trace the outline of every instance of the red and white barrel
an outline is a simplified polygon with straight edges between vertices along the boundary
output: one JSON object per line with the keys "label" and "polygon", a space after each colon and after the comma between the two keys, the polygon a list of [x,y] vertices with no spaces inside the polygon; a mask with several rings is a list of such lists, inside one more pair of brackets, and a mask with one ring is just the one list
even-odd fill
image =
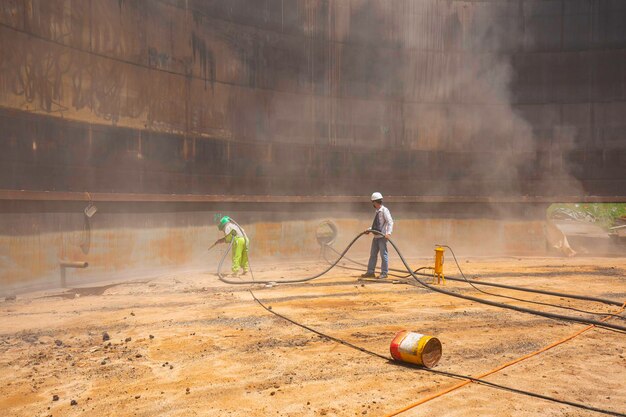
{"label": "red and white barrel", "polygon": [[435,337],[405,330],[402,330],[396,334],[390,345],[390,351],[391,355],[395,360],[423,366],[429,368],[434,367],[439,361],[442,355],[442,346],[440,341]]}

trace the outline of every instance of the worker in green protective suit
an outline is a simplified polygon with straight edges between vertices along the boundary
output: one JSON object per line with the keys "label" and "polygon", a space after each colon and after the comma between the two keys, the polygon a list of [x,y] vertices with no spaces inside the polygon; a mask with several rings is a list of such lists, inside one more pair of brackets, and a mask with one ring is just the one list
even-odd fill
{"label": "worker in green protective suit", "polygon": [[247,274],[249,267],[248,255],[249,245],[249,240],[243,228],[228,216],[223,216],[218,225],[218,229],[224,232],[224,237],[216,241],[214,245],[221,243],[232,243],[232,274],[236,276],[241,268],[243,275]]}

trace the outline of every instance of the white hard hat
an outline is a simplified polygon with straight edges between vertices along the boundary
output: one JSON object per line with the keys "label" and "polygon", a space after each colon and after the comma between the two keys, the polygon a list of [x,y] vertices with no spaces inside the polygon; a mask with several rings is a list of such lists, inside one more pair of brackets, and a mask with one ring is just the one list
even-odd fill
{"label": "white hard hat", "polygon": [[384,199],[383,198],[382,194],[379,192],[374,192],[371,196],[371,201],[380,200]]}

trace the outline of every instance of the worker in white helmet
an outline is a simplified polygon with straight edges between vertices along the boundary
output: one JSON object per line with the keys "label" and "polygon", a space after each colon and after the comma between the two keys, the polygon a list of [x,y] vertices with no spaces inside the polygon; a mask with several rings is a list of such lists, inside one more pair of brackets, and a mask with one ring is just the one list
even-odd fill
{"label": "worker in white helmet", "polygon": [[390,236],[393,230],[393,220],[389,210],[383,204],[383,198],[382,194],[378,192],[374,192],[371,197],[372,204],[376,211],[374,219],[370,230],[374,230],[380,232],[383,236],[376,234],[372,240],[370,255],[367,272],[360,277],[367,278],[375,277],[375,270],[377,261],[377,257],[380,252],[381,259],[381,273],[379,277],[381,279],[387,278],[388,274],[388,259],[387,240]]}

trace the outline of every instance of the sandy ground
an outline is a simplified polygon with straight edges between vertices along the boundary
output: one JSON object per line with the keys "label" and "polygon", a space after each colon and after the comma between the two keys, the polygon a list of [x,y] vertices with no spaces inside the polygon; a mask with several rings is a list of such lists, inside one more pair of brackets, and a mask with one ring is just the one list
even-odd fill
{"label": "sandy ground", "polygon": [[[322,338],[270,314],[254,303],[246,287],[221,284],[211,272],[168,275],[143,281],[49,293],[18,296],[17,300],[0,302],[0,414],[8,416],[250,416],[385,415],[458,382],[450,378],[388,362]],[[256,294],[275,310],[325,332],[386,356],[394,333],[405,328],[440,337],[445,354],[436,369],[465,374],[479,374],[549,344],[585,327],[473,303],[412,286],[356,282],[357,271],[335,269],[323,278],[307,284],[256,289]],[[490,381],[607,409],[626,412],[626,334],[594,328],[568,342],[487,377]],[[462,258],[462,265],[469,275],[504,283],[593,295],[626,301],[626,258],[508,258],[504,259]],[[583,416],[599,414],[472,384],[401,414],[408,416]],[[295,264],[258,264],[257,278],[301,277],[323,268],[321,261]],[[517,292],[525,299],[549,301],[599,312],[617,311],[617,307]],[[465,284],[449,281],[446,288],[495,300],[503,300],[481,294]],[[412,259],[414,266],[429,264],[426,260]],[[537,305],[541,310],[575,313]],[[507,290],[490,289],[501,294],[513,294]],[[111,338],[103,342],[103,331]],[[611,320],[626,325],[624,319]]]}

